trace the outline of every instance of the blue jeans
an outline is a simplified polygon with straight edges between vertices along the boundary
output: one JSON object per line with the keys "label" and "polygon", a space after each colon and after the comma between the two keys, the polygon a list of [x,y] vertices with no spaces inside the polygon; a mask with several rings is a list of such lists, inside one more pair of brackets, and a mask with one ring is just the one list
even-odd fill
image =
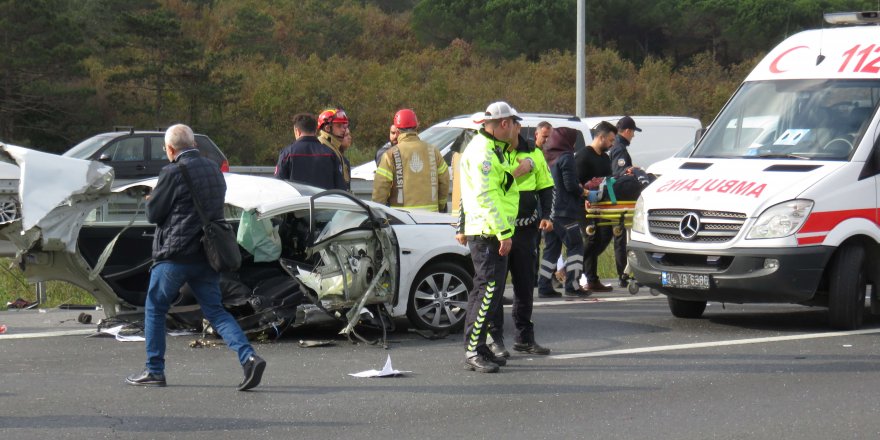
{"label": "blue jeans", "polygon": [[187,263],[180,263],[166,260],[157,262],[152,268],[145,310],[146,368],[152,373],[164,373],[165,364],[166,336],[165,322],[167,313],[173,300],[177,297],[184,282],[189,284],[200,306],[202,313],[220,335],[231,350],[237,352],[240,364],[244,364],[250,356],[255,353],[237,322],[221,305],[221,293],[219,287],[219,274],[211,268],[207,262]]}

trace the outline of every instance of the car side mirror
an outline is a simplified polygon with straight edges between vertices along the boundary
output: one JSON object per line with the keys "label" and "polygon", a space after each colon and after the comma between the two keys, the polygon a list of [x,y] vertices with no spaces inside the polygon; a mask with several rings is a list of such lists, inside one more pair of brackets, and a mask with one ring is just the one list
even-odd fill
{"label": "car side mirror", "polygon": [[101,162],[107,162],[111,161],[111,157],[107,154],[106,153],[102,153],[98,158],[97,160]]}
{"label": "car side mirror", "polygon": [[696,145],[705,133],[708,130],[705,128],[699,128],[695,133],[694,144]]}

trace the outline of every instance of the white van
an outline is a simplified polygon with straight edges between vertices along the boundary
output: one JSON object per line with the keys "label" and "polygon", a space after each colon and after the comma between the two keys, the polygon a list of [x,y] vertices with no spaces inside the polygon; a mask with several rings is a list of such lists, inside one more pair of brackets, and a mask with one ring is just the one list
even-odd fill
{"label": "white van", "polygon": [[[672,315],[685,318],[701,317],[708,301],[740,303],[795,303],[828,306],[831,327],[854,330],[862,324],[867,286],[871,286],[872,311],[879,312],[876,284],[880,276],[880,211],[878,207],[880,163],[877,108],[880,98],[880,26],[855,26],[806,31],[788,38],[771,51],[749,75],[709,127],[689,157],[680,159],[643,192],[636,206],[627,257],[638,283],[667,295]],[[834,24],[880,23],[880,13],[826,14],[826,20]]]}
{"label": "white van", "polygon": [[[643,130],[635,136],[628,150],[633,160],[633,164],[644,168],[655,162],[670,157],[688,143],[693,141],[696,133],[701,127],[700,121],[694,118],[675,116],[632,116],[637,126]],[[540,121],[547,121],[554,127],[568,127],[577,129],[580,133],[575,144],[576,151],[582,149],[592,141],[591,129],[603,120],[615,125],[622,116],[605,116],[581,118],[569,115],[533,113],[519,113],[522,118],[522,135],[528,139],[534,139],[535,128]],[[419,133],[422,140],[439,148],[447,161],[451,163],[452,154],[462,148],[460,135],[466,130],[475,130],[480,127],[471,120],[472,115],[461,115],[436,124]],[[370,161],[352,169],[351,176],[355,179],[373,180],[376,167],[375,162]]]}

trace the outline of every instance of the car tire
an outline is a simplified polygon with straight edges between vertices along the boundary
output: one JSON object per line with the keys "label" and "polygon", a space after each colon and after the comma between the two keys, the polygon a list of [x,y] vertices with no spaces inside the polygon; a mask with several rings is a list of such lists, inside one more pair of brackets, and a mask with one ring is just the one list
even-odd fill
{"label": "car tire", "polygon": [[668,304],[671,312],[676,318],[694,319],[701,318],[704,311],[707,305],[707,301],[693,301],[677,299],[672,297],[668,297]]}
{"label": "car tire", "polygon": [[472,289],[473,283],[472,275],[464,268],[459,265],[448,262],[438,262],[430,265],[420,271],[414,280],[409,293],[409,300],[407,306],[407,316],[410,322],[417,328],[438,332],[454,332],[463,328],[467,310],[467,304],[468,292]]}
{"label": "car tire", "polygon": [[865,251],[861,245],[848,244],[840,247],[835,255],[829,275],[829,323],[832,328],[842,330],[854,330],[860,328],[863,321],[864,307],[867,283],[864,269]]}

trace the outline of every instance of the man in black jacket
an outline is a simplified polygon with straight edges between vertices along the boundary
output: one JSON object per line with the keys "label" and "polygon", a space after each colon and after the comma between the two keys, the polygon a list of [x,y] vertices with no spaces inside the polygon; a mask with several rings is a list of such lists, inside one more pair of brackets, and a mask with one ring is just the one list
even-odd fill
{"label": "man in black jacket", "polygon": [[[236,351],[245,376],[237,388],[243,391],[258,386],[267,363],[257,355],[236,321],[221,305],[220,276],[208,263],[201,243],[202,234],[202,221],[193,201],[198,198],[207,219],[222,219],[226,185],[224,177],[214,162],[201,156],[197,150],[192,129],[180,123],[169,128],[165,135],[165,150],[170,163],[160,171],[157,183],[147,203],[147,219],[156,225],[152,251],[153,263],[145,307],[146,368],[141,373],[129,375],[125,380],[130,385],[153,386],[165,386],[165,326],[166,314],[184,283],[188,283],[201,308],[202,313],[221,336],[231,350]],[[183,167],[191,180],[190,186],[183,175]]]}
{"label": "man in black jacket", "polygon": [[294,133],[296,139],[294,143],[284,148],[280,153],[274,176],[280,179],[296,182],[300,182],[324,189],[347,189],[342,172],[343,168],[335,152],[319,141],[316,135],[317,129],[317,121],[312,114],[298,114],[293,117]]}
{"label": "man in black jacket", "polygon": [[[579,183],[593,189],[590,185],[595,185],[598,181],[612,175],[610,159],[607,152],[612,145],[617,133],[617,127],[603,120],[594,129],[595,133],[592,143],[577,154],[575,159]],[[587,281],[586,288],[592,292],[608,292],[612,290],[612,286],[601,283],[597,273],[598,259],[610,242],[612,235],[611,226],[600,226],[595,229],[595,233],[587,236],[584,248],[584,270]],[[585,215],[580,218],[585,225]]]}
{"label": "man in black jacket", "polygon": [[[619,178],[627,174],[631,174],[633,167],[632,160],[628,152],[628,147],[637,132],[643,131],[637,127],[633,119],[629,116],[625,116],[617,122],[617,128],[618,132],[613,145],[609,151],[613,177]],[[625,272],[626,264],[626,252],[627,234],[624,229],[620,234],[614,236],[613,241],[616,270],[619,278],[619,287],[628,287],[628,277]]]}

